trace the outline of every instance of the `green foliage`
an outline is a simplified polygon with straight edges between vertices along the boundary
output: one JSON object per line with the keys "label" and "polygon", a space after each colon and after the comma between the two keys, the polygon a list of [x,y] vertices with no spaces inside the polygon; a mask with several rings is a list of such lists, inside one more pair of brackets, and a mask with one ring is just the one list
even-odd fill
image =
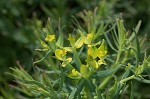
{"label": "green foliage", "polygon": [[[150,56],[149,55],[150,51],[149,40],[150,37],[149,32],[150,28],[149,21],[149,6],[150,4],[148,0],[137,0],[135,3],[134,0],[93,0],[95,1],[87,0],[45,0],[8,0],[10,1],[2,0],[0,2],[0,44],[0,64],[1,68],[0,73],[0,98],[5,98],[10,99],[19,98],[23,99],[30,98],[44,98],[48,99],[55,98],[65,98],[90,99],[94,97],[95,99],[112,98],[124,98],[130,96],[131,99],[136,98],[147,98],[149,93],[148,87],[150,82],[149,79]],[[12,67],[18,65],[20,68],[11,68],[10,76],[3,75],[5,71],[8,71],[8,67]],[[44,23],[46,18],[50,17],[45,25]],[[136,23],[137,25],[135,28],[131,29]],[[95,9],[94,11],[87,11],[87,10]],[[11,81],[15,77],[15,82]],[[73,17],[76,13],[77,17]],[[138,86],[142,86],[142,89]]]}
{"label": "green foliage", "polygon": [[[20,91],[28,96],[25,97],[40,98],[57,98],[55,99],[64,98],[74,99],[86,98],[90,98],[94,97],[95,99],[100,98],[104,99],[107,98],[113,98],[115,99],[121,97],[129,90],[126,86],[131,86],[131,93],[127,93],[131,98],[139,96],[134,95],[133,86],[129,82],[136,80],[138,81],[143,78],[143,83],[148,83],[150,80],[145,78],[144,78],[143,74],[149,63],[149,58],[145,52],[145,58],[141,60],[138,56],[142,54],[140,51],[141,47],[139,44],[139,40],[137,36],[140,24],[140,21],[130,36],[125,28],[122,19],[117,18],[116,21],[110,21],[104,24],[103,24],[102,20],[98,23],[92,27],[86,23],[91,22],[91,24],[95,24],[95,21],[91,21],[93,14],[91,11],[84,11],[82,14],[81,12],[82,18],[86,18],[89,20],[85,20],[85,29],[84,29],[78,24],[79,27],[73,32],[77,35],[70,34],[64,39],[62,28],[61,30],[59,26],[59,31],[54,31],[49,19],[47,24],[41,33],[43,34],[37,33],[38,45],[41,44],[41,46],[36,46],[38,47],[37,51],[41,51],[46,53],[45,57],[40,60],[34,62],[35,68],[35,74],[33,74],[33,77],[21,68],[11,68],[12,72],[8,74],[13,76],[18,84],[19,84],[18,89],[23,89]],[[103,31],[101,35],[93,36],[99,34],[99,31]],[[95,16],[100,16],[95,11]],[[108,26],[107,24],[113,24]],[[101,28],[102,26],[107,28]],[[103,29],[101,30],[95,28],[97,28]],[[55,35],[59,33],[61,35]]]}

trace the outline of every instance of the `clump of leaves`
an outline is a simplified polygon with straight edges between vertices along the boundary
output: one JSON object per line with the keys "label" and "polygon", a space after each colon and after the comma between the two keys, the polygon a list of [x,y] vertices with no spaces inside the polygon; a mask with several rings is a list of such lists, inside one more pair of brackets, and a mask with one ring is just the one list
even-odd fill
{"label": "clump of leaves", "polygon": [[33,75],[28,74],[24,69],[20,68],[11,68],[12,72],[9,74],[15,77],[15,81],[19,84],[16,88],[26,95],[26,97],[39,98],[43,98],[50,99],[48,98],[57,99],[65,98],[70,99],[83,99],[92,98],[96,99],[115,98],[115,99],[120,97],[130,90],[132,92],[127,94],[131,97],[138,97],[134,93],[133,88],[129,89],[128,87],[133,85],[131,82],[134,80],[140,81],[144,83],[150,83],[150,80],[145,78],[144,74],[146,69],[150,67],[150,58],[147,54],[143,55],[140,50],[141,49],[141,45],[137,35],[141,22],[139,22],[133,32],[129,33],[125,28],[123,24],[123,20],[118,18],[114,21],[109,21],[106,23],[102,21],[98,22],[98,16],[96,16],[96,12],[92,13],[91,11],[85,11],[79,15],[83,19],[85,24],[84,29],[77,21],[77,28],[70,34],[66,36],[63,32],[63,28],[59,27],[57,31],[55,31],[51,24],[49,19],[46,26],[41,33],[42,34],[37,34],[37,43],[39,46],[36,50],[42,53],[45,53],[45,55],[42,59],[38,60],[35,57],[34,68],[35,74]]}

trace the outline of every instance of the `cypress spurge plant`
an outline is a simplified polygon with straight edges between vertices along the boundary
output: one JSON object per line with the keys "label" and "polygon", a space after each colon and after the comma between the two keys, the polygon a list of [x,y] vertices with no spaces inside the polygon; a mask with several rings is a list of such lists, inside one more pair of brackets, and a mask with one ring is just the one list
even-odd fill
{"label": "cypress spurge plant", "polygon": [[15,80],[19,85],[15,87],[27,96],[27,97],[45,99],[104,99],[106,98],[111,99],[115,99],[119,98],[126,92],[130,91],[132,93],[127,93],[131,99],[135,97],[133,88],[129,89],[128,86],[133,86],[132,81],[136,80],[145,83],[150,83],[150,80],[144,78],[143,73],[146,68],[150,67],[150,58],[145,51],[144,60],[140,57],[144,54],[140,52],[141,46],[140,42],[138,39],[137,34],[141,23],[140,21],[134,30],[133,28],[133,33],[128,33],[124,27],[122,19],[117,18],[115,22],[110,23],[98,22],[98,16],[89,11],[87,12],[81,13],[82,18],[84,18],[85,25],[84,29],[78,22],[77,28],[72,34],[65,35],[59,26],[58,31],[54,31],[49,19],[47,26],[43,30],[40,35],[37,35],[37,43],[39,46],[36,50],[42,53],[44,52],[45,56],[41,59],[34,62],[35,67],[34,68],[35,74],[31,75],[21,68],[11,68],[12,72],[9,74],[15,77]]}

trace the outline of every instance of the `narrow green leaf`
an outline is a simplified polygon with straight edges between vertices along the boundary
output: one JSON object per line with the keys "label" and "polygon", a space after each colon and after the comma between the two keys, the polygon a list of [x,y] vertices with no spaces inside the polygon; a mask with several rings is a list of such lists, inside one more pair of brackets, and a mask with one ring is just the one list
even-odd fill
{"label": "narrow green leaf", "polygon": [[[129,38],[126,43],[128,45],[135,37],[135,33],[133,31],[132,34]],[[137,34],[141,25],[141,20],[140,20],[135,28],[135,31]]]}
{"label": "narrow green leaf", "polygon": [[135,32],[138,33],[139,30],[141,25],[142,21],[140,20],[135,28]]}
{"label": "narrow green leaf", "polygon": [[62,68],[61,70],[61,74],[60,72],[61,79],[59,83],[59,87],[58,91],[61,92],[61,90],[62,90],[65,78],[65,73],[64,75]]}
{"label": "narrow green leaf", "polygon": [[102,24],[100,25],[94,38],[95,39],[104,33],[104,31],[106,28],[104,25],[104,23],[100,23]]}
{"label": "narrow green leaf", "polygon": [[[112,38],[114,42],[116,48],[118,49],[119,44],[118,43],[118,38],[116,38],[115,34],[117,33],[112,33]],[[112,30],[111,32],[113,32]]]}
{"label": "narrow green leaf", "polygon": [[95,86],[91,80],[92,79],[86,79],[87,88],[89,89],[91,93],[95,91]]}
{"label": "narrow green leaf", "polygon": [[136,77],[135,79],[140,82],[150,84],[150,80],[144,79],[145,78]]}
{"label": "narrow green leaf", "polygon": [[78,95],[78,93],[79,95],[82,90],[84,85],[85,79],[81,79],[78,83],[76,87],[72,90],[71,94],[70,94],[68,99],[74,99],[74,97]]}
{"label": "narrow green leaf", "polygon": [[59,37],[56,43],[56,44],[58,47],[62,47],[63,45],[63,34],[61,33],[59,33]]}
{"label": "narrow green leaf", "polygon": [[[33,79],[27,72],[22,69],[14,68],[9,68],[13,71],[14,75],[13,74],[11,75],[16,76],[14,77],[20,79],[33,80]],[[11,73],[10,72],[10,74],[11,74]]]}
{"label": "narrow green leaf", "polygon": [[117,49],[115,49],[108,37],[106,33],[104,33],[104,35],[109,45],[113,50],[117,52]]}
{"label": "narrow green leaf", "polygon": [[75,61],[76,66],[79,72],[80,68],[81,64],[82,64],[78,54],[74,48],[73,52],[75,52],[73,54]]}
{"label": "narrow green leaf", "polygon": [[21,67],[20,72],[22,72],[29,80],[33,80],[32,76],[31,76],[22,68]]}
{"label": "narrow green leaf", "polygon": [[55,92],[51,84],[51,82],[47,75],[44,73],[43,76],[45,83],[45,85],[49,87],[50,91],[51,90],[54,94]]}
{"label": "narrow green leaf", "polygon": [[96,89],[96,94],[98,99],[103,99],[103,98],[100,91],[98,87],[94,88]]}
{"label": "narrow green leaf", "polygon": [[43,58],[39,60],[34,62],[33,64],[34,64],[38,63],[42,61],[46,58],[47,58],[47,57],[51,52],[51,50],[49,50]]}
{"label": "narrow green leaf", "polygon": [[131,81],[131,90],[130,95],[130,99],[134,99],[134,92],[133,87],[133,83]]}
{"label": "narrow green leaf", "polygon": [[81,30],[85,32],[85,31],[77,20],[74,16],[72,16],[73,20],[73,23]]}
{"label": "narrow green leaf", "polygon": [[63,46],[64,41],[63,36],[62,30],[59,25],[59,37],[56,43],[56,46],[60,47],[64,47]]}
{"label": "narrow green leaf", "polygon": [[112,99],[118,99],[119,95],[119,93],[121,90],[122,85],[118,82],[116,80],[114,88],[113,95],[114,98]]}
{"label": "narrow green leaf", "polygon": [[51,23],[50,19],[49,17],[46,25],[46,29],[48,30],[49,34],[55,34]]}
{"label": "narrow green leaf", "polygon": [[97,71],[96,76],[99,77],[107,77],[113,75],[121,66],[121,64],[112,69],[100,71]]}
{"label": "narrow green leaf", "polygon": [[122,75],[122,79],[123,79],[128,77],[130,73],[130,70],[129,70],[125,71],[126,72]]}
{"label": "narrow green leaf", "polygon": [[[50,93],[52,93],[50,89],[45,85],[44,85],[39,82],[34,80],[28,81],[29,80],[24,80],[24,83],[27,83],[32,85],[32,84],[36,85],[45,90],[49,92]],[[53,94],[55,94],[54,92]]]}
{"label": "narrow green leaf", "polygon": [[118,39],[119,43],[118,41],[119,47],[118,45],[119,51],[121,49],[125,42],[126,34],[125,36],[126,31],[123,24],[123,20],[118,19],[116,20],[117,24],[118,34]]}
{"label": "narrow green leaf", "polygon": [[75,95],[77,91],[77,88],[74,88],[68,98],[69,99],[74,99]]}
{"label": "narrow green leaf", "polygon": [[136,43],[135,47],[137,52],[136,55],[136,66],[138,66],[138,64],[140,57],[140,45],[137,35],[136,31],[134,31]]}

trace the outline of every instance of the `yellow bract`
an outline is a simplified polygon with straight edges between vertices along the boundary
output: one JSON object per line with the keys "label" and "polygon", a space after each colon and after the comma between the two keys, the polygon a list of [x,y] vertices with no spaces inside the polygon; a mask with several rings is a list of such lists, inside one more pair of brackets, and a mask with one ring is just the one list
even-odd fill
{"label": "yellow bract", "polygon": [[84,44],[90,45],[92,40],[94,36],[93,37],[93,33],[89,33],[91,34],[87,34],[86,37],[83,33],[81,36],[82,40]]}
{"label": "yellow bract", "polygon": [[83,40],[81,36],[77,41],[76,41],[74,46],[76,47],[74,48],[80,48],[83,44]]}
{"label": "yellow bract", "polygon": [[51,41],[55,40],[55,35],[47,35],[45,39],[45,41],[51,42]]}
{"label": "yellow bract", "polygon": [[94,57],[92,58],[95,59],[97,57],[101,58],[100,59],[105,57],[107,53],[107,47],[103,45],[105,44],[100,44],[102,45],[98,48],[94,47],[96,46],[89,45],[88,48],[88,53],[87,51],[88,56]]}
{"label": "yellow bract", "polygon": [[66,67],[66,65],[72,61],[72,58],[69,58],[65,59],[62,63],[62,67]]}
{"label": "yellow bract", "polygon": [[74,46],[75,42],[75,39],[70,33],[68,39],[70,41],[70,45],[73,46]]}
{"label": "yellow bract", "polygon": [[87,39],[89,40],[93,38],[93,34],[91,33],[92,34],[87,34]]}
{"label": "yellow bract", "polygon": [[40,42],[43,47],[47,49],[49,48],[47,44],[46,44],[42,41]]}
{"label": "yellow bract", "polygon": [[98,51],[96,47],[94,46],[90,46],[88,49],[88,54],[87,52],[88,56],[94,57],[93,58],[95,59],[96,58],[98,54],[97,51]]}
{"label": "yellow bract", "polygon": [[80,72],[84,78],[88,78],[90,75],[89,69],[87,65],[82,64],[80,67]]}
{"label": "yellow bract", "polygon": [[89,44],[91,44],[91,42],[94,36],[93,33],[89,33],[91,34],[87,34],[88,45]]}
{"label": "yellow bract", "polygon": [[55,51],[55,55],[57,59],[62,60],[64,60],[66,57],[67,51],[63,49],[62,50],[60,49],[56,49]]}
{"label": "yellow bract", "polygon": [[64,62],[62,62],[62,67],[64,67],[73,60],[71,59],[73,58],[67,58],[66,60],[66,56],[67,52],[65,49],[57,49],[56,48],[55,53],[56,58]]}
{"label": "yellow bract", "polygon": [[99,58],[103,58],[105,55],[106,57],[107,51],[101,51],[99,48],[98,50],[98,54],[97,54]]}
{"label": "yellow bract", "polygon": [[105,61],[100,59],[99,61],[98,59],[98,65],[102,65],[102,64],[106,65],[106,62]]}
{"label": "yellow bract", "polygon": [[104,58],[106,56],[107,52],[107,47],[104,40],[103,40],[101,45],[98,49],[98,57],[100,58]]}
{"label": "yellow bract", "polygon": [[79,74],[79,72],[77,70],[73,69],[72,70],[72,75],[74,76],[78,76]]}
{"label": "yellow bract", "polygon": [[70,47],[63,47],[63,49],[69,52],[72,52],[72,48]]}
{"label": "yellow bract", "polygon": [[[80,48],[83,44],[87,44],[90,45],[93,38],[94,37],[92,33],[88,34],[85,36],[84,34],[81,34],[81,37],[77,39],[77,41],[75,41],[75,38],[73,36],[72,37],[70,33],[68,39],[70,41],[71,46],[75,47],[75,48]],[[86,37],[87,36],[87,37]]]}
{"label": "yellow bract", "polygon": [[88,41],[87,37],[84,37],[86,36],[82,34],[81,37],[82,41],[84,44],[88,44]]}
{"label": "yellow bract", "polygon": [[71,62],[72,60],[72,58],[67,58],[66,61]]}
{"label": "yellow bract", "polygon": [[99,66],[97,62],[95,61],[97,60],[94,60],[90,62],[90,65],[97,69]]}
{"label": "yellow bract", "polygon": [[[107,63],[103,60],[107,53],[107,48],[104,43],[104,40],[99,48],[97,48],[97,47],[93,45],[89,45],[88,47],[87,56],[88,54],[86,61],[89,65],[97,69],[97,67],[98,69],[100,65],[105,64]],[[100,60],[97,62],[96,60],[97,56]]]}

